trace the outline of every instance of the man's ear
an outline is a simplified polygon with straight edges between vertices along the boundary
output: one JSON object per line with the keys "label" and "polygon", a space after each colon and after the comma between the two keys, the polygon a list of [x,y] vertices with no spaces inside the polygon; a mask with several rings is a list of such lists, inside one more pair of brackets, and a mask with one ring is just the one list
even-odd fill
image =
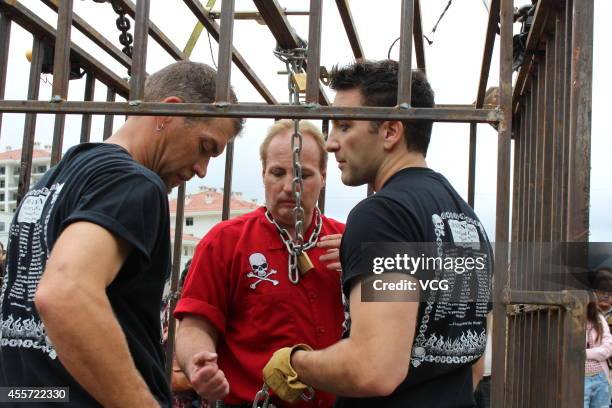
{"label": "man's ear", "polygon": [[401,121],[385,121],[380,125],[379,131],[382,132],[383,140],[383,145],[386,150],[393,150],[398,143],[404,143],[404,133],[405,129]]}
{"label": "man's ear", "polygon": [[[165,98],[160,102],[167,103],[183,103],[183,101],[180,97],[176,96],[170,96]],[[163,117],[162,122],[165,126],[166,125],[173,121],[175,117],[171,116],[167,116]]]}

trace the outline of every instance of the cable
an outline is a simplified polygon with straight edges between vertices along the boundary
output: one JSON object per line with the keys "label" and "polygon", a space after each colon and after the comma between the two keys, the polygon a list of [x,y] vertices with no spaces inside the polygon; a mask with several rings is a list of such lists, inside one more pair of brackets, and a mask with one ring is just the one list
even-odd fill
{"label": "cable", "polygon": [[395,39],[389,48],[388,53],[388,59],[391,59],[391,52],[393,47],[401,37],[397,37],[399,38]]}
{"label": "cable", "polygon": [[[431,29],[430,36],[435,33],[436,29],[446,13],[452,3],[453,0],[449,0],[449,2],[448,3],[439,17],[435,25],[432,30]],[[422,36],[426,39],[430,46],[433,44],[433,40],[430,40],[426,35]]]}
{"label": "cable", "polygon": [[216,70],[217,69],[218,69],[214,56],[214,54],[212,48],[211,38],[210,34],[207,29],[209,47],[211,56],[213,64]]}

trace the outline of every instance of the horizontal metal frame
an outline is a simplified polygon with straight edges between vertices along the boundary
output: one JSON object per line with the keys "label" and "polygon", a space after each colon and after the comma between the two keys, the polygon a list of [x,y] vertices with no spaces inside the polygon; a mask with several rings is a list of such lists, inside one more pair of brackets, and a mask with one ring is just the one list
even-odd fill
{"label": "horizontal metal frame", "polygon": [[[17,1],[12,1],[0,0],[0,12],[13,21],[50,46],[54,45],[57,33],[56,30],[27,8]],[[106,85],[113,88],[121,96],[127,98],[129,91],[128,83],[121,78],[96,59],[74,43],[71,43],[71,56],[80,62],[82,67],[86,70],[93,73],[97,79]]]}
{"label": "horizontal metal frame", "polygon": [[185,116],[259,118],[287,118],[347,120],[429,120],[437,122],[478,123],[495,123],[499,121],[501,113],[496,109],[473,109],[470,104],[465,107],[443,108],[353,107],[327,107],[316,105],[307,105],[295,106],[289,105],[243,104],[209,104],[187,103],[167,104],[169,103],[131,101],[127,102],[96,102],[66,101],[58,102],[5,100],[0,102],[0,112],[13,113],[39,113],[142,115]]}
{"label": "horizontal metal frame", "polygon": [[572,291],[565,290],[560,292],[552,291],[528,291],[505,289],[503,292],[503,296],[502,303],[506,305],[526,304],[533,305],[562,306],[568,308],[572,308],[578,305],[586,305],[588,302],[588,295],[586,291],[580,291],[576,290]]}

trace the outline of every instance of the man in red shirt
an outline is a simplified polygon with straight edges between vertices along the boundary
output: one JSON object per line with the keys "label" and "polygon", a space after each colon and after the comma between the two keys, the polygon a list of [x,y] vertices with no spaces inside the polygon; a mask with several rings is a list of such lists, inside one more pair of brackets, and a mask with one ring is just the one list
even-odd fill
{"label": "man in red shirt", "polygon": [[[260,148],[266,205],[250,213],[218,224],[199,242],[181,298],[173,314],[180,322],[177,337],[176,353],[179,363],[197,392],[208,401],[223,399],[225,407],[250,406],[257,392],[263,385],[261,370],[276,349],[296,343],[306,343],[317,349],[326,348],[340,339],[344,317],[341,296],[338,250],[344,225],[322,215],[316,207],[320,191],[325,182],[327,155],[321,133],[309,122],[301,121],[300,130],[303,136],[301,159],[303,182],[301,201],[304,212],[304,243],[312,243],[305,252],[315,267],[302,274],[290,267],[291,259],[288,249],[295,234],[293,211],[296,203],[292,191],[293,169],[291,143],[294,128],[293,121],[281,120],[270,129]],[[334,396],[318,392],[312,400],[296,406],[328,407],[333,405]]]}

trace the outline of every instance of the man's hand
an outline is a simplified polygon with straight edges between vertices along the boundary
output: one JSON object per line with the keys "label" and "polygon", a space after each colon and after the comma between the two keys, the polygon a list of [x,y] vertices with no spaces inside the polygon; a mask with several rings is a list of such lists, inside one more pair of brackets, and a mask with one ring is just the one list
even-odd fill
{"label": "man's hand", "polygon": [[320,262],[328,262],[327,267],[328,269],[337,270],[341,270],[341,265],[339,257],[339,250],[341,242],[342,234],[334,234],[330,235],[327,235],[319,238],[317,245],[317,247],[327,249],[326,254],[319,257]]}
{"label": "man's hand", "polygon": [[203,351],[194,355],[188,366],[189,379],[196,392],[203,398],[209,401],[214,401],[223,398],[229,394],[230,386],[222,370],[220,370],[217,364],[217,354],[209,351]]}
{"label": "man's hand", "polygon": [[299,344],[292,347],[288,347],[277,350],[263,369],[263,377],[265,382],[274,392],[278,397],[287,402],[291,403],[295,403],[308,388],[308,386],[298,380],[298,376],[291,364],[291,356],[294,351],[303,350],[312,350],[311,347],[305,344]]}

